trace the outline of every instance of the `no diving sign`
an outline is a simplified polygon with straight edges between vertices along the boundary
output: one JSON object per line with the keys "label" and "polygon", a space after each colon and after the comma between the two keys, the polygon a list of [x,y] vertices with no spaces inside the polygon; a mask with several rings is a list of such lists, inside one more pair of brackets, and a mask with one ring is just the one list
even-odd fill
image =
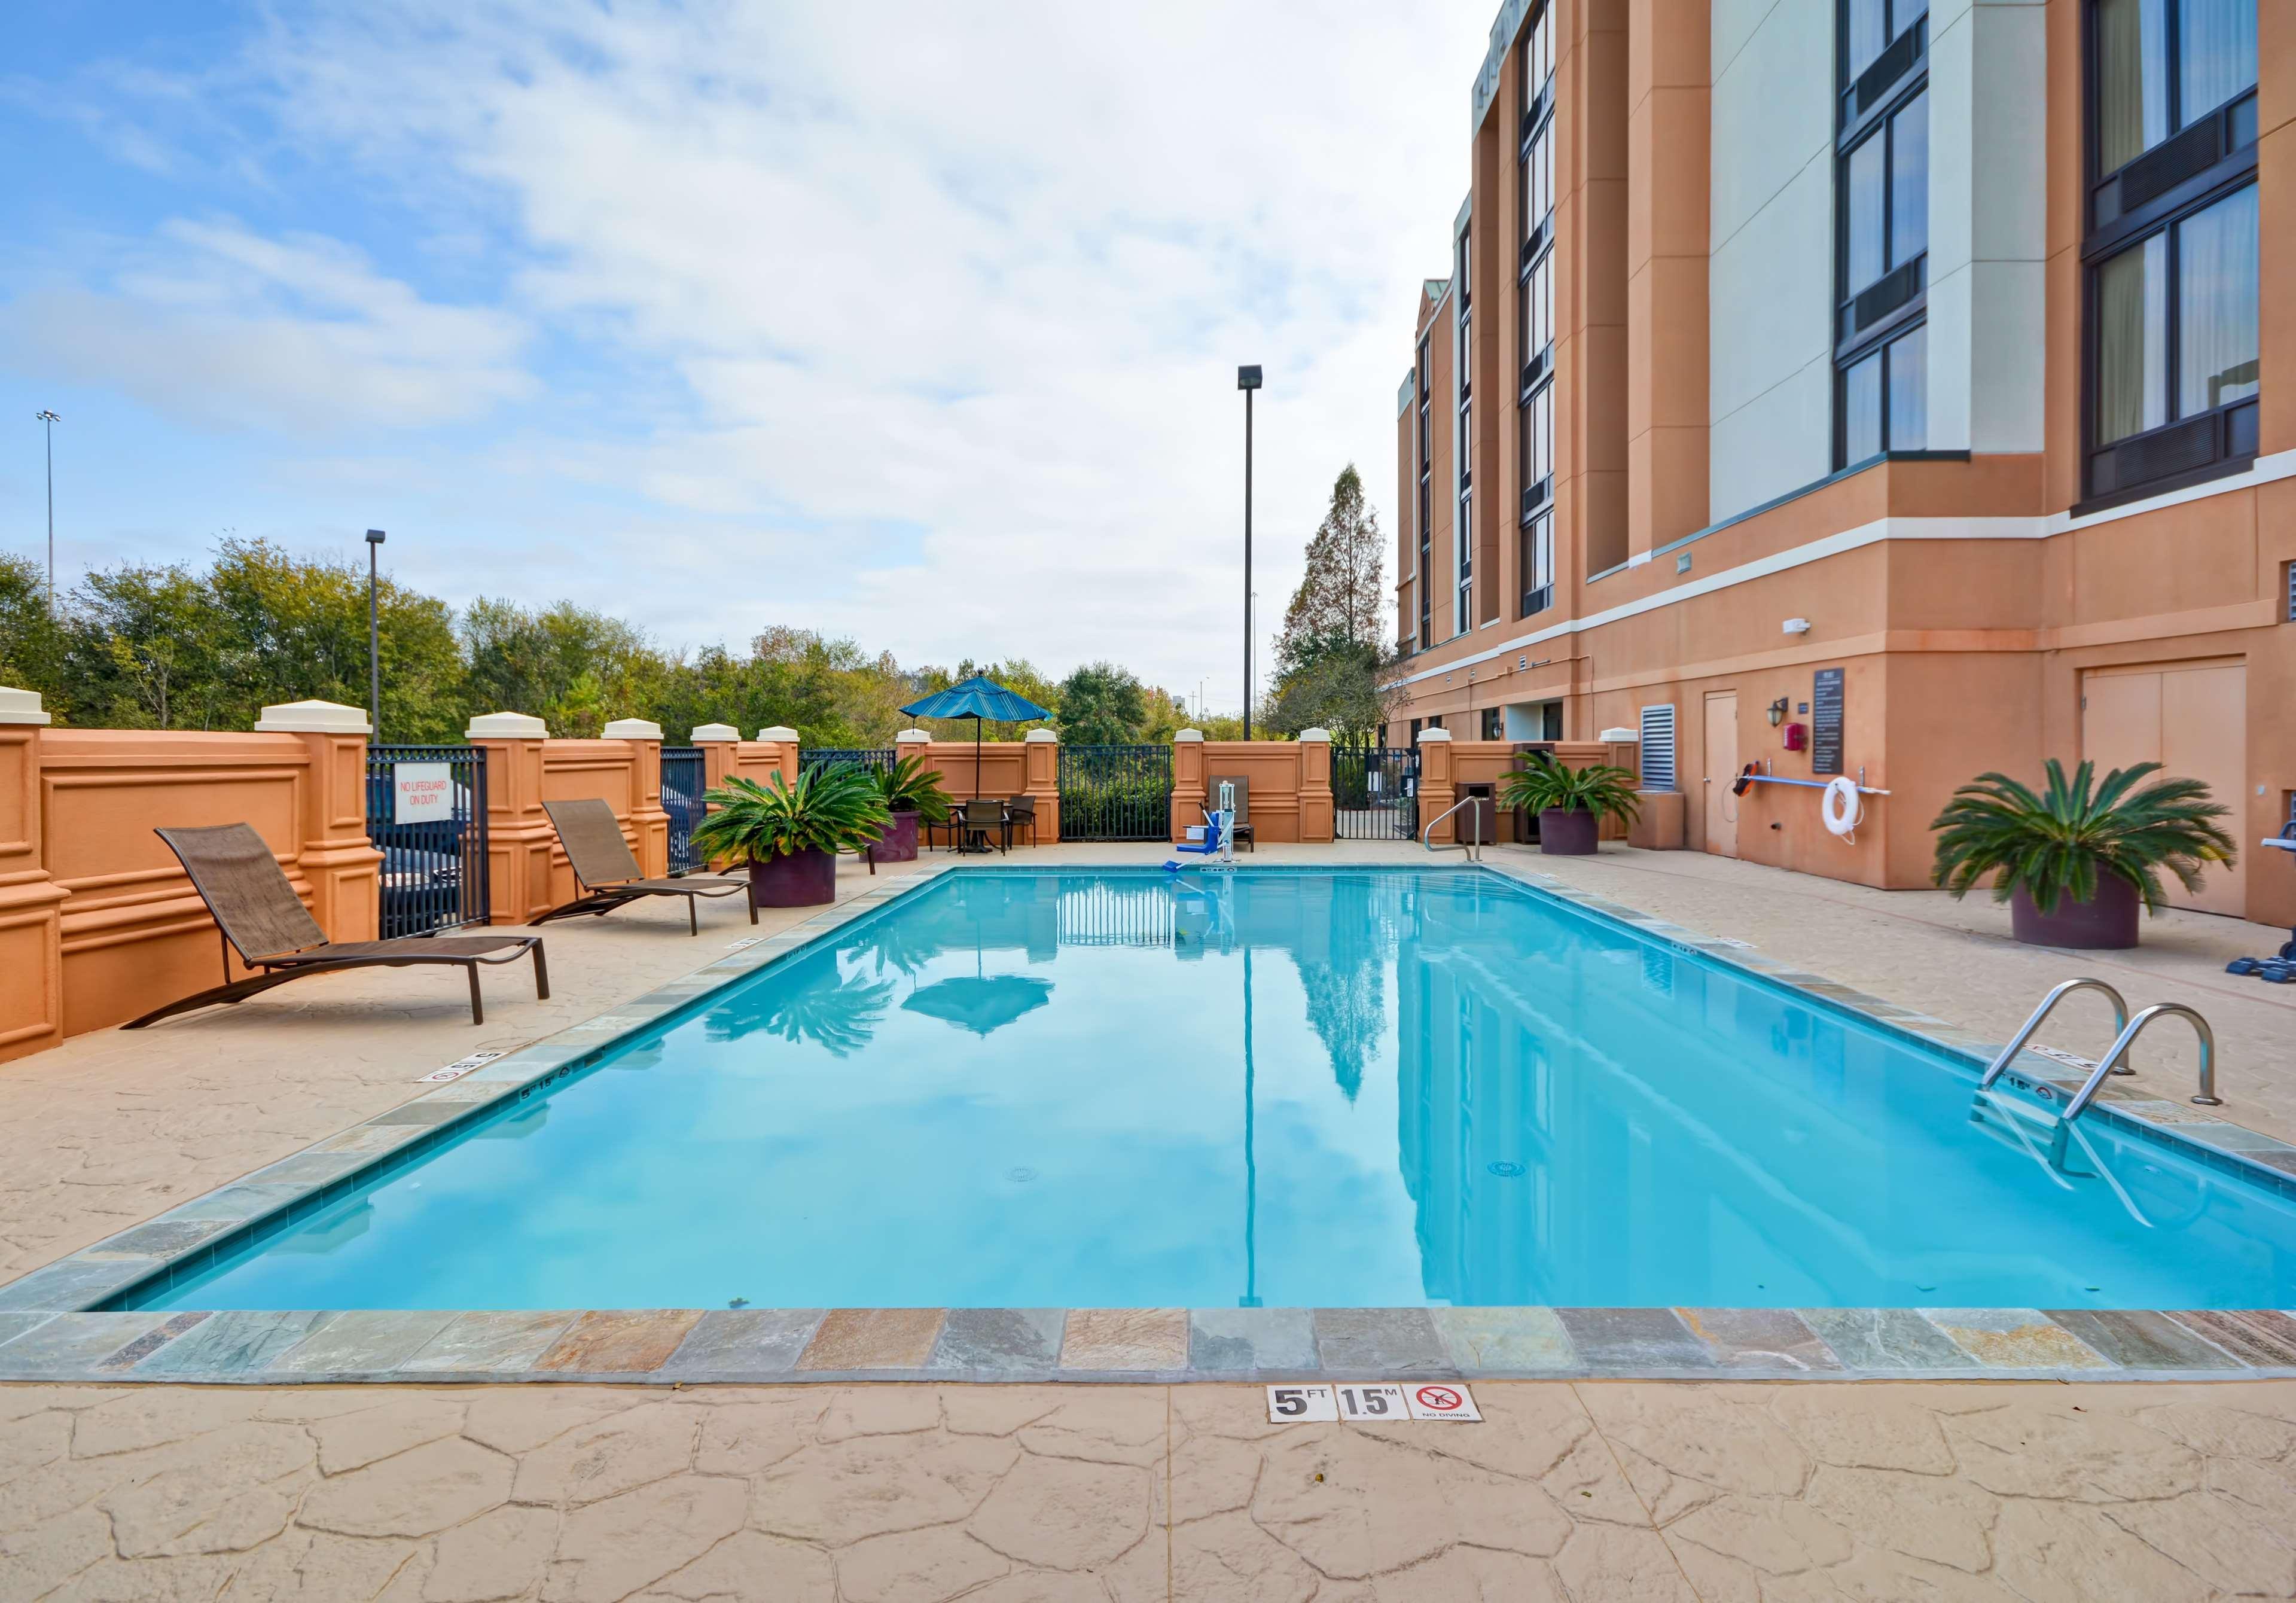
{"label": "no diving sign", "polygon": [[1271,1424],[1341,1421],[1374,1423],[1431,1420],[1480,1421],[1481,1417],[1466,1385],[1447,1382],[1411,1384],[1275,1385],[1266,1386],[1268,1417]]}

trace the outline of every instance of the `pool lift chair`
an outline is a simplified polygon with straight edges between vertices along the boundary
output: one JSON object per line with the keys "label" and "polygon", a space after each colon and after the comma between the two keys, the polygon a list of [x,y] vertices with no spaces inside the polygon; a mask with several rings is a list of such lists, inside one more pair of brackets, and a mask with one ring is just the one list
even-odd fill
{"label": "pool lift chair", "polygon": [[[2283,943],[2275,958],[2239,958],[2226,965],[2226,973],[2284,984],[2296,982],[2296,929],[2292,929],[2290,941]],[[2276,836],[2266,838],[2259,843],[2265,848],[2296,854],[2296,808],[2292,808],[2292,817]]]}
{"label": "pool lift chair", "polygon": [[[1234,867],[1233,823],[1234,817],[1234,785],[1224,779],[1218,785],[1218,807],[1207,813],[1201,843],[1190,842],[1177,844],[1172,849],[1178,853],[1199,855],[1206,859],[1205,867],[1211,867],[1216,857],[1220,867]],[[1183,867],[1177,859],[1168,859],[1163,867],[1176,874]]]}

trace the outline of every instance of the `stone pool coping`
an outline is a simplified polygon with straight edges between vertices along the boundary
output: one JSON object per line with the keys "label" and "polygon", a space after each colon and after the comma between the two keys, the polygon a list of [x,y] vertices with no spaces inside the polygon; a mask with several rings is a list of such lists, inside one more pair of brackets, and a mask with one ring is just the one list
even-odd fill
{"label": "stone pool coping", "polygon": [[[2176,1378],[2296,1377],[2296,1318],[2289,1311],[1763,1309],[684,1310],[522,1311],[111,1310],[104,1306],[164,1276],[201,1274],[219,1255],[288,1228],[390,1168],[419,1161],[470,1115],[537,1092],[601,1059],[627,1039],[953,873],[1033,875],[1062,867],[928,865],[502,1058],[256,1172],[0,1287],[0,1381],[435,1382],[1145,1381],[1443,1378]],[[1710,938],[1514,864],[1485,862],[1485,869],[1575,908],[1952,1056],[1982,1064],[1999,1049],[1948,1023],[1767,959],[1742,942]],[[2296,1197],[2296,1147],[2184,1106],[2106,1090],[2092,1113],[2214,1166]],[[2028,1052],[2006,1078],[2045,1097],[2070,1093],[2075,1070]],[[1478,869],[1472,864],[1304,863],[1238,868],[1250,873]],[[1159,872],[1097,863],[1078,872]]]}

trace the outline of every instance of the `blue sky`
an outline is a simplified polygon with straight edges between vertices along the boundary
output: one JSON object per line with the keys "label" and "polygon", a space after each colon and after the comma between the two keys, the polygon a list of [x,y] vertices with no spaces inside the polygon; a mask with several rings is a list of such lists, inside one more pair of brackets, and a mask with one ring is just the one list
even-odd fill
{"label": "blue sky", "polygon": [[1272,632],[1336,470],[1353,458],[1391,529],[1395,396],[1419,279],[1445,269],[1448,226],[1464,191],[1468,100],[1488,5],[808,6],[647,0],[314,0],[278,6],[52,0],[15,12],[0,88],[8,226],[0,231],[0,546],[37,554],[45,538],[38,408],[55,409],[60,575],[120,561],[195,560],[224,532],[351,555],[374,525],[399,576],[459,604],[480,594],[611,608],[672,645],[740,640],[775,622],[849,634],[911,662],[1026,654],[1054,671],[1106,654],[1231,709],[1239,692],[1241,452],[1234,365],[1260,360],[1256,562],[1263,637]]}

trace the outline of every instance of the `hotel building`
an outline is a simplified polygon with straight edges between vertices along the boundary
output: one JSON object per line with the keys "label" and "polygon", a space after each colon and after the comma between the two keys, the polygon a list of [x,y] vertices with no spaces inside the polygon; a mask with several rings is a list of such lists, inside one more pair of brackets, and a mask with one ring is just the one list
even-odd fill
{"label": "hotel building", "polygon": [[[1882,887],[1927,884],[1932,820],[1956,785],[1991,769],[2038,781],[2045,757],[2116,766],[2152,759],[2211,785],[2243,852],[2181,904],[2276,923],[2296,922],[2296,858],[2257,849],[2296,802],[2296,379],[2267,380],[2296,362],[2296,0],[1508,0],[1471,91],[1471,186],[1448,243],[1447,275],[1422,284],[1398,410],[1398,636],[1409,700],[1387,736],[1398,745],[1439,725],[1461,741],[1643,736],[1646,783],[1686,792],[1686,846]],[[1827,832],[1816,789],[1733,782],[1750,763],[1777,777],[1857,777],[1874,792],[1852,837]]]}

